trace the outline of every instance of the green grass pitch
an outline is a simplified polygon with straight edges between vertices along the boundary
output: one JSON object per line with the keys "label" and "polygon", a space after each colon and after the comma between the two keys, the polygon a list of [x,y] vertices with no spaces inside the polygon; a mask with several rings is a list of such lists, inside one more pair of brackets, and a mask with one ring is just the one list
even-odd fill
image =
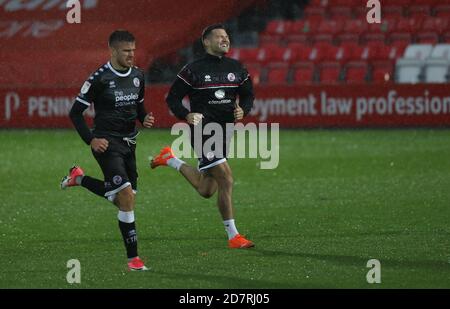
{"label": "green grass pitch", "polygon": [[[127,272],[125,252],[118,228],[116,207],[80,187],[59,190],[59,181],[73,163],[80,164],[88,175],[102,177],[99,167],[74,130],[1,131],[0,136],[0,262],[0,288],[271,288],[450,288],[450,130],[344,130],[280,131],[280,165],[275,170],[259,170],[258,159],[230,159],[235,181],[234,198],[237,228],[255,242],[256,248],[248,250],[227,249],[226,236],[216,205],[215,197],[209,200],[199,197],[181,175],[169,168],[148,169],[148,156],[174,139],[167,130],[144,130],[138,138],[139,189],[136,210],[140,254],[151,268],[149,272]],[[381,262],[381,284],[370,284],[366,282],[367,261],[373,258]],[[66,281],[68,259],[78,259],[81,264],[81,284],[71,284]]]}

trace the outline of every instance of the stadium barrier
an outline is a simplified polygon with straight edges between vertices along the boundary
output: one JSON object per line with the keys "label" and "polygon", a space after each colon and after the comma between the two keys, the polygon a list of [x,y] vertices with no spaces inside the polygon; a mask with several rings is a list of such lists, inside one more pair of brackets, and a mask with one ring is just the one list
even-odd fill
{"label": "stadium barrier", "polygon": [[[256,97],[254,107],[245,122],[256,122],[279,123],[281,128],[317,128],[408,127],[450,127],[450,95],[447,85],[431,84],[401,85],[389,84],[391,85],[362,85],[304,86],[300,87],[286,86],[273,86],[259,87],[255,89]],[[0,128],[68,128],[72,127],[68,114],[79,89],[20,89],[0,89]],[[152,111],[156,118],[155,128],[170,128],[177,120],[169,111],[164,100],[169,88],[165,86],[155,86],[146,88],[145,103],[148,111]],[[91,107],[86,113],[89,123],[92,123],[93,111]],[[184,103],[189,104],[187,98]]]}

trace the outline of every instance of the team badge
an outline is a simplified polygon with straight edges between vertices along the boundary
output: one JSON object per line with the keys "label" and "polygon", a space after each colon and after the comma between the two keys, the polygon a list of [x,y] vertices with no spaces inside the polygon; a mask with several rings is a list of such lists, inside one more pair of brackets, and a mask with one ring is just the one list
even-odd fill
{"label": "team badge", "polygon": [[209,75],[205,75],[204,79],[205,77],[205,82],[210,82],[211,80],[211,76]]}
{"label": "team badge", "polygon": [[140,82],[138,78],[137,77],[133,79],[133,82],[136,87],[139,87],[140,86]]}
{"label": "team badge", "polygon": [[215,156],[213,152],[209,152],[206,154],[206,158],[210,161],[213,160]]}
{"label": "team badge", "polygon": [[89,90],[90,89],[91,83],[87,81],[86,80],[82,87],[80,91],[81,91],[82,94],[86,94]]}
{"label": "team badge", "polygon": [[122,182],[122,177],[118,175],[117,175],[113,177],[113,183],[116,185],[120,185]]}
{"label": "team badge", "polygon": [[229,73],[227,76],[228,80],[231,82],[235,81],[236,77],[235,77],[234,73]]}
{"label": "team badge", "polygon": [[216,98],[219,99],[223,99],[225,96],[225,91],[221,89],[220,89],[216,91],[215,94]]}

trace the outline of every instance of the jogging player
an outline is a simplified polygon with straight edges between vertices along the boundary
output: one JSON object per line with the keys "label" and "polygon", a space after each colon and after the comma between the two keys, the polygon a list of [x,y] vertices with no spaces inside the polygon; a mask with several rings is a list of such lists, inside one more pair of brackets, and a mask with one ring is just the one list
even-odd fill
{"label": "jogging player", "polygon": [[[225,56],[230,47],[230,41],[224,26],[219,24],[215,24],[206,28],[202,34],[202,42],[206,52],[204,57],[185,66],[179,73],[171,88],[166,100],[170,109],[177,118],[188,121],[191,131],[191,144],[199,158],[199,167],[195,169],[176,157],[170,147],[165,147],[151,162],[151,168],[167,165],[174,168],[180,172],[202,197],[209,198],[218,190],[218,206],[228,237],[228,247],[233,248],[249,248],[254,246],[253,242],[240,235],[235,225],[232,200],[233,179],[231,170],[226,158],[228,145],[232,135],[227,132],[226,124],[241,120],[252,108],[254,99],[252,83],[248,73],[241,63]],[[217,124],[221,130],[217,130],[210,134],[202,130],[209,124]],[[220,142],[214,144],[208,151],[205,147],[209,138],[218,138]],[[182,105],[182,100],[186,95],[190,98],[190,111]],[[199,136],[193,132],[200,127],[201,136]],[[235,102],[238,95],[240,101],[239,105]]]}
{"label": "jogging player", "polygon": [[[145,80],[143,71],[134,66],[135,38],[131,33],[125,30],[117,30],[110,35],[108,43],[111,54],[110,61],[98,68],[84,83],[70,111],[70,117],[78,133],[84,142],[91,147],[92,153],[102,170],[104,177],[104,181],[87,176],[79,166],[75,166],[70,169],[69,175],[64,177],[61,183],[61,188],[65,188],[80,185],[97,195],[106,198],[117,206],[119,210],[118,215],[119,227],[125,244],[128,260],[128,269],[133,270],[146,270],[144,263],[138,256],[137,243],[137,237],[134,214],[135,200],[135,194],[137,190],[137,174],[135,153],[137,132],[136,125],[136,120],[140,121],[144,127],[149,128],[153,125],[154,117],[146,112],[144,105]],[[88,127],[82,113],[93,103],[95,111],[94,126],[92,132]]]}

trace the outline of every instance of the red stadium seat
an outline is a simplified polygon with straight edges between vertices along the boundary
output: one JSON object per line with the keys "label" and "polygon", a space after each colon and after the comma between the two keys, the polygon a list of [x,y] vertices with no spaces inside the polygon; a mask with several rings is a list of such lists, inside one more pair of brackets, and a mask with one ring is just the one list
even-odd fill
{"label": "red stadium seat", "polygon": [[367,79],[368,67],[368,66],[367,62],[363,62],[359,61],[359,62],[348,62],[345,68],[345,75],[346,75],[345,79],[347,83],[355,84],[356,83],[365,83]]}
{"label": "red stadium seat", "polygon": [[420,32],[416,34],[416,38],[415,43],[420,43],[437,44],[439,41],[439,37],[438,33],[434,32]]}
{"label": "red stadium seat", "polygon": [[387,61],[382,61],[380,62],[373,62],[372,65],[372,79],[371,77],[372,82],[379,83],[383,83],[392,82],[394,79],[394,67],[393,62]]}
{"label": "red stadium seat", "polygon": [[313,82],[314,78],[314,64],[311,62],[299,62],[301,63],[296,63],[294,67],[293,79],[293,83],[296,84],[309,84]]}
{"label": "red stadium seat", "polygon": [[313,56],[317,53],[316,49],[310,46],[308,46],[303,44],[295,43],[292,43],[288,44],[288,48],[290,48],[292,53],[291,61],[294,62],[300,62],[311,61]]}
{"label": "red stadium seat", "polygon": [[353,12],[352,13],[352,8],[349,6],[330,6],[328,10],[329,14],[332,19],[341,17],[352,18]]}
{"label": "red stadium seat", "polygon": [[392,44],[399,44],[397,43],[407,44],[412,43],[412,41],[413,37],[411,33],[409,33],[395,32],[390,35],[388,41]]}
{"label": "red stadium seat", "polygon": [[291,23],[290,21],[280,20],[273,20],[268,23],[266,28],[264,32],[268,34],[283,34],[289,32],[289,29],[291,25]]}
{"label": "red stadium seat", "polygon": [[288,65],[280,65],[276,64],[278,65],[272,65],[267,68],[267,83],[270,84],[274,84],[283,85],[287,83],[287,78],[289,69]]}
{"label": "red stadium seat", "polygon": [[434,8],[434,12],[436,16],[436,17],[449,18],[450,18],[450,5],[448,4],[444,4],[440,5],[436,5]]}
{"label": "red stadium seat", "polygon": [[323,62],[318,66],[319,74],[319,80],[321,83],[328,84],[335,84],[339,82],[341,69],[341,65],[337,62]]}
{"label": "red stadium seat", "polygon": [[448,29],[449,24],[448,19],[444,18],[434,17],[429,17],[425,18],[422,24],[422,31],[433,32],[435,32],[439,34],[443,32],[444,30]]}
{"label": "red stadium seat", "polygon": [[426,17],[431,15],[431,6],[429,5],[413,5],[408,8],[408,16],[412,18],[422,17]]}
{"label": "red stadium seat", "polygon": [[286,48],[273,45],[268,45],[265,47],[266,53],[266,55],[265,62],[270,63],[276,62],[279,63],[289,63],[292,59],[293,53],[291,49],[290,48]]}
{"label": "red stadium seat", "polygon": [[402,18],[404,15],[404,11],[402,6],[394,5],[383,5],[382,8],[382,17],[385,18]]}

